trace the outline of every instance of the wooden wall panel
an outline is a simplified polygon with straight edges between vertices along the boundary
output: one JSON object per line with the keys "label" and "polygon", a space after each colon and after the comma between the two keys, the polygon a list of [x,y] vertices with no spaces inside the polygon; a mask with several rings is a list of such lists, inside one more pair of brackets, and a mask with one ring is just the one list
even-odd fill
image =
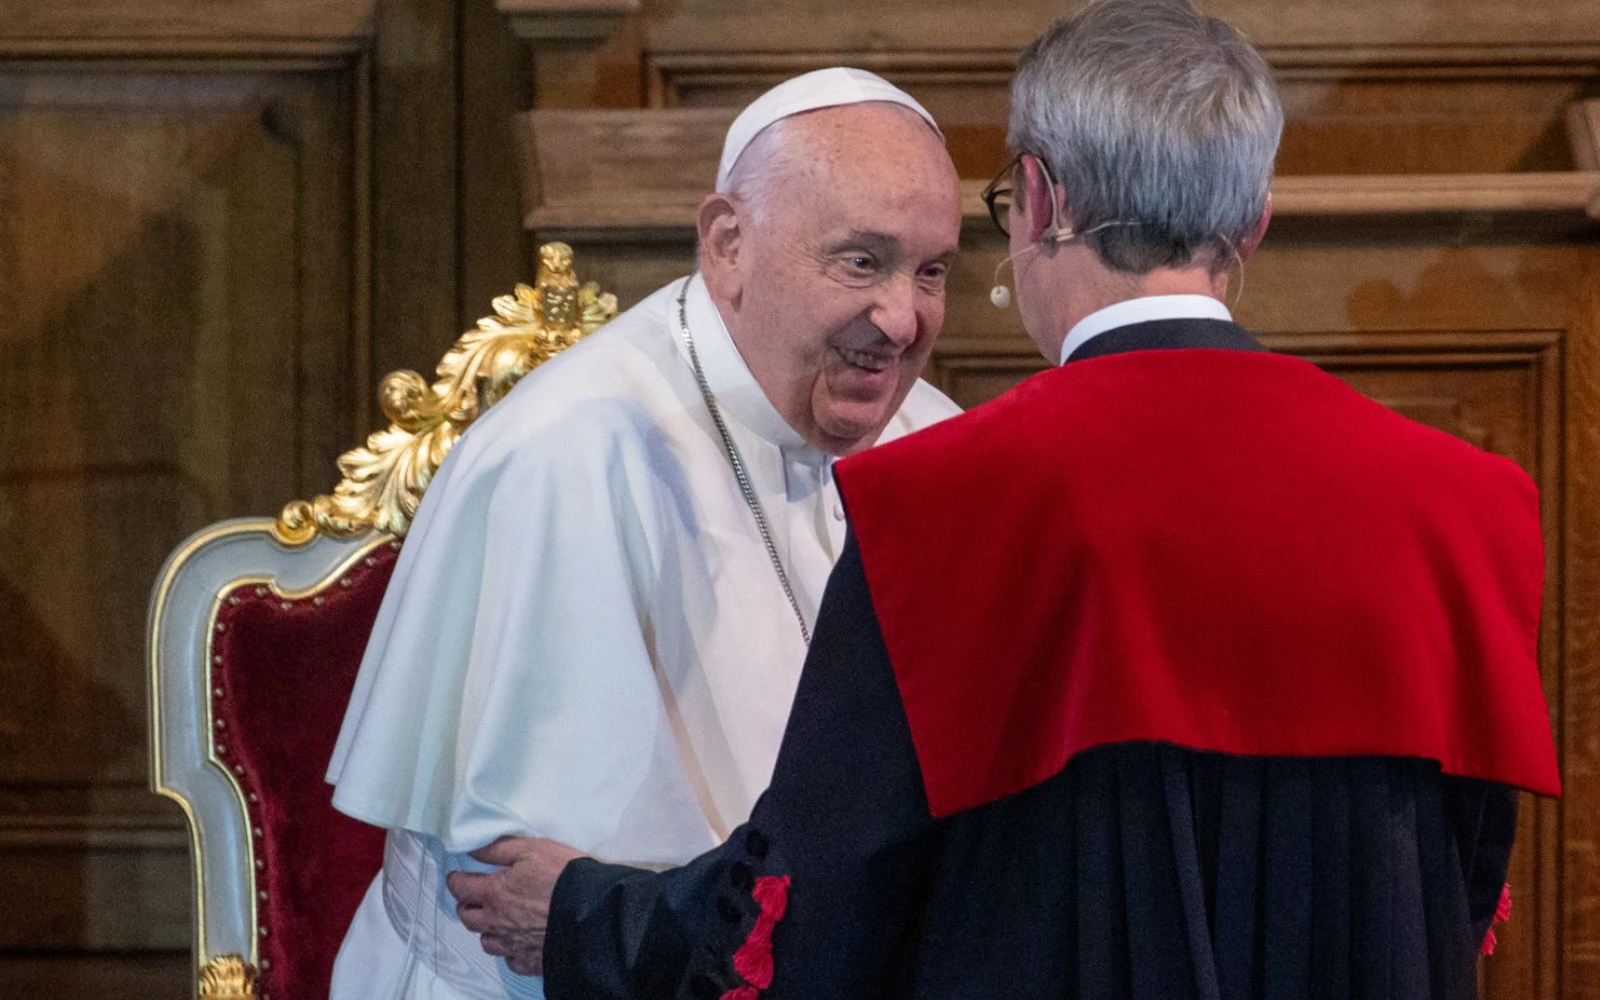
{"label": "wooden wall panel", "polygon": [[531,101],[527,57],[489,1],[238,0],[201,4],[163,0],[69,0],[51,5],[0,1],[0,321],[0,426],[13,446],[0,455],[0,600],[13,611],[0,631],[0,997],[186,996],[192,991],[187,843],[176,808],[146,791],[142,634],[148,593],[164,554],[187,533],[219,517],[271,513],[288,499],[326,491],[336,479],[333,458],[369,431],[375,369],[432,367],[448,344],[522,274],[526,258],[508,117]]}
{"label": "wooden wall panel", "polygon": [[436,356],[449,344],[449,331],[457,325],[455,278],[458,271],[458,136],[457,71],[456,0],[397,0],[382,6],[374,50],[372,157],[372,307],[373,315],[375,376],[403,366],[431,369],[430,353]]}
{"label": "wooden wall panel", "polygon": [[460,275],[458,290],[458,324],[463,330],[489,311],[491,301],[531,275],[524,267],[524,247],[529,241],[522,229],[518,148],[514,125],[515,114],[533,105],[533,81],[528,50],[513,37],[503,17],[488,2],[460,5],[460,48],[467,66],[459,75],[461,119],[459,134],[460,193],[458,211]]}
{"label": "wooden wall panel", "polygon": [[1286,68],[1279,71],[1287,120],[1278,163],[1281,174],[1438,173],[1487,173],[1573,169],[1572,152],[1565,133],[1566,108],[1600,80],[1600,63],[1492,70],[1484,67],[1461,67],[1449,72],[1393,69],[1355,76],[1348,70]]}
{"label": "wooden wall panel", "polygon": [[32,954],[0,960],[0,996],[28,1000],[39,997],[74,998],[137,997],[153,1000],[185,1000],[189,997],[190,961],[188,952],[113,956],[107,957],[78,954]]}
{"label": "wooden wall panel", "polygon": [[189,532],[217,518],[266,509],[325,485],[330,462],[357,432],[351,364],[367,347],[354,322],[353,165],[354,79],[348,65],[298,73],[96,71],[59,63],[0,71],[0,333],[0,435],[13,444],[0,454],[0,602],[10,611],[0,632],[0,951],[187,950],[190,929],[187,845],[176,810],[147,792],[142,632],[149,589],[166,552]]}
{"label": "wooden wall panel", "polygon": [[1570,285],[1577,331],[1567,340],[1563,435],[1565,485],[1563,497],[1569,521],[1558,536],[1546,542],[1559,547],[1565,591],[1555,616],[1560,630],[1552,636],[1547,606],[1545,645],[1559,645],[1566,665],[1561,681],[1561,708],[1567,735],[1560,748],[1566,785],[1560,843],[1550,850],[1548,861],[1558,869],[1556,875],[1569,889],[1569,904],[1562,912],[1561,968],[1566,997],[1600,998],[1600,721],[1600,559],[1600,393],[1600,294],[1600,264],[1591,256]]}

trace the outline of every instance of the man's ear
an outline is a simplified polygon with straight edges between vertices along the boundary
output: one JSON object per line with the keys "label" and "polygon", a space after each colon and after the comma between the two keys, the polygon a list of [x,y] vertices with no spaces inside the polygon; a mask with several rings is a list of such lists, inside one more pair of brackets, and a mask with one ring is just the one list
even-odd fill
{"label": "man's ear", "polygon": [[714,193],[707,196],[700,205],[697,220],[700,266],[706,284],[713,297],[737,306],[742,288],[741,272],[739,267],[744,238],[744,220],[739,207],[728,194]]}
{"label": "man's ear", "polygon": [[1262,215],[1249,235],[1245,238],[1237,249],[1241,263],[1250,259],[1263,240],[1269,226],[1273,210],[1272,193],[1268,191]]}
{"label": "man's ear", "polygon": [[1051,228],[1053,220],[1050,203],[1051,191],[1037,160],[1029,155],[1019,159],[1017,184],[1019,197],[1016,207],[1022,212],[1019,221],[1021,233],[1029,244],[1038,243]]}
{"label": "man's ear", "polygon": [[[1046,180],[1045,169],[1033,154],[1018,161],[1018,170],[1022,172],[1018,179],[1018,207],[1021,212],[1022,233],[1029,243],[1037,243],[1059,234],[1062,229],[1072,229],[1072,215],[1065,204],[1058,207],[1054,200],[1063,193]],[[1045,247],[1046,257],[1054,253],[1054,244]],[[1057,218],[1061,219],[1061,227],[1056,226]]]}

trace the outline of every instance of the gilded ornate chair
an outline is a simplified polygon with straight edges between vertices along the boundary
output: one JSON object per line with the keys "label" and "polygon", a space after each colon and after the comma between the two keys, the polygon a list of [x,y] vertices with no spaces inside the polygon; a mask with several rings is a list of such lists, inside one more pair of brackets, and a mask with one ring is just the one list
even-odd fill
{"label": "gilded ornate chair", "polygon": [[178,802],[187,817],[194,877],[195,951],[198,996],[304,1000],[326,997],[335,953],[354,910],[381,863],[383,832],[334,812],[323,776],[366,642],[409,523],[436,468],[464,429],[526,373],[616,314],[615,298],[575,279],[570,247],[550,243],[541,249],[537,287],[522,286],[494,303],[496,313],[462,336],[438,366],[438,379],[431,386],[413,371],[394,372],[382,381],[378,395],[390,425],[338,460],[343,479],[331,495],[290,504],[277,519],[243,518],[221,522],[192,535],[170,555],[153,590],[148,637],[152,790]]}

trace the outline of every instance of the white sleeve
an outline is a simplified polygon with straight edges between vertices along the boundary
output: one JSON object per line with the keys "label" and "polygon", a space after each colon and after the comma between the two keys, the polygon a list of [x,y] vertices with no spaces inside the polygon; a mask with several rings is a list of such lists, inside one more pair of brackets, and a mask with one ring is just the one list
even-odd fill
{"label": "white sleeve", "polygon": [[659,556],[659,517],[641,414],[623,412],[624,404],[599,403],[588,413],[579,408],[532,436],[506,413],[464,438],[432,484],[383,602],[330,769],[336,807],[363,820],[437,837],[452,851],[472,850],[506,833],[549,836],[583,847],[607,842],[642,791],[669,738],[651,660],[649,617]]}

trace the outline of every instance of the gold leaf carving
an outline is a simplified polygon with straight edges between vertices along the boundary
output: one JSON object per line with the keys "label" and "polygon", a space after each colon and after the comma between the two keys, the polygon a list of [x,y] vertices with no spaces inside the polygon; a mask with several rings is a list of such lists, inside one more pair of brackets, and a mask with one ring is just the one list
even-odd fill
{"label": "gold leaf carving", "polygon": [[255,984],[255,971],[240,955],[229,953],[211,959],[202,970],[199,981],[199,1000],[241,1000],[245,998],[256,999]]}
{"label": "gold leaf carving", "polygon": [[343,478],[332,494],[286,505],[275,526],[275,535],[287,545],[305,544],[319,533],[333,537],[350,537],[372,529],[404,536],[436,469],[462,433],[484,410],[504,396],[524,375],[617,315],[616,297],[576,278],[571,247],[559,242],[540,247],[537,286],[517,285],[514,294],[494,299],[495,315],[480,320],[475,328],[462,335],[437,366],[438,379],[430,386],[416,371],[391,372],[379,385],[379,402],[390,426],[369,436],[365,446],[345,453],[337,463]]}

